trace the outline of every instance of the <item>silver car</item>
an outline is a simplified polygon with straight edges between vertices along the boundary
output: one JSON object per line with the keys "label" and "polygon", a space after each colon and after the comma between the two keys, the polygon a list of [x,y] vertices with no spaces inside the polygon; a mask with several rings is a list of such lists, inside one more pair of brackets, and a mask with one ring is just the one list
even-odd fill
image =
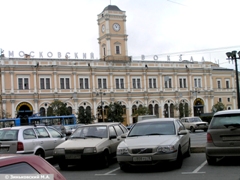
{"label": "silver car", "polygon": [[159,118],[155,119],[151,119],[139,122],[134,125],[130,131],[127,136],[121,136],[126,139],[118,145],[117,152],[117,160],[122,171],[128,170],[132,166],[151,166],[156,165],[163,162],[174,162],[175,167],[178,168],[182,167],[183,155],[185,154],[190,157],[190,138],[189,133],[178,119],[170,118]]}
{"label": "silver car", "polygon": [[98,163],[104,168],[109,166],[109,158],[115,156],[116,156],[116,150],[118,145],[122,140],[121,135],[127,133],[128,131],[126,127],[119,123],[107,123],[101,123],[79,126],[74,132],[68,139],[68,140],[56,147],[54,151],[54,158],[57,162],[61,170],[68,169],[68,165],[80,164],[84,162],[85,163],[90,163],[94,164]]}
{"label": "silver car", "polygon": [[240,157],[240,111],[239,109],[237,110],[228,110],[216,112],[213,117],[209,126],[207,133],[206,156],[207,161],[209,165],[213,165],[217,163],[218,159],[222,159],[224,157]]}
{"label": "silver car", "polygon": [[38,155],[44,158],[48,158],[53,156],[53,151],[55,147],[65,141],[65,137],[61,134],[55,129],[51,127],[46,126],[18,126],[14,127],[4,128],[0,129],[0,154],[33,154]]}

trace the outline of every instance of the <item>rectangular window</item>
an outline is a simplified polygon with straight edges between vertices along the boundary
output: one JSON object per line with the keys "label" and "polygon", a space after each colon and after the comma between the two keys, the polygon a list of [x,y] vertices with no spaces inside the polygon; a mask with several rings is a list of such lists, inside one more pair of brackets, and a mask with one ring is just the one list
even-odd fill
{"label": "rectangular window", "polygon": [[219,102],[222,102],[222,98],[219,98]]}
{"label": "rectangular window", "polygon": [[165,88],[172,88],[172,81],[171,77],[167,76],[165,76],[164,79]]}
{"label": "rectangular window", "polygon": [[60,88],[63,89],[70,89],[70,79],[68,78],[60,78]]}
{"label": "rectangular window", "polygon": [[217,88],[220,89],[221,89],[221,81],[218,80],[217,83]]}
{"label": "rectangular window", "polygon": [[230,102],[230,98],[227,98],[227,101]]}
{"label": "rectangular window", "polygon": [[120,54],[120,47],[118,46],[116,46],[116,54]]}
{"label": "rectangular window", "polygon": [[133,89],[140,89],[141,87],[141,82],[140,78],[134,78],[133,77],[132,82]]}
{"label": "rectangular window", "polygon": [[229,81],[226,81],[226,88],[229,89],[230,85],[229,86]]}
{"label": "rectangular window", "polygon": [[88,78],[79,78],[80,88],[81,89],[89,89]]}
{"label": "rectangular window", "polygon": [[117,78],[115,79],[116,89],[124,89],[124,79],[122,78]]}
{"label": "rectangular window", "polygon": [[29,79],[27,78],[18,78],[18,89],[22,90],[25,89],[29,89]]}
{"label": "rectangular window", "polygon": [[116,79],[116,89],[119,89],[119,79]]}
{"label": "rectangular window", "polygon": [[121,78],[120,80],[121,88],[122,89],[124,89],[124,79]]}
{"label": "rectangular window", "polygon": [[50,78],[40,78],[40,89],[50,89]]}
{"label": "rectangular window", "polygon": [[107,88],[107,79],[105,78],[98,78],[98,88],[108,89]]}
{"label": "rectangular window", "polygon": [[179,81],[179,87],[182,88],[186,88],[186,78],[180,78]]}
{"label": "rectangular window", "polygon": [[157,88],[156,85],[156,78],[149,78],[149,88]]}
{"label": "rectangular window", "polygon": [[194,78],[194,86],[197,87],[201,88],[201,78]]}

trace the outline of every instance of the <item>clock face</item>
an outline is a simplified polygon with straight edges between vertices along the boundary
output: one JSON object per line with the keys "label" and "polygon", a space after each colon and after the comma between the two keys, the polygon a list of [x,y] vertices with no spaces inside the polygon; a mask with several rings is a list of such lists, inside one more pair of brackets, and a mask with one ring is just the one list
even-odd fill
{"label": "clock face", "polygon": [[120,25],[118,23],[114,23],[113,25],[113,29],[116,31],[119,31],[120,29]]}
{"label": "clock face", "polygon": [[105,27],[106,26],[102,25],[102,32],[105,32]]}

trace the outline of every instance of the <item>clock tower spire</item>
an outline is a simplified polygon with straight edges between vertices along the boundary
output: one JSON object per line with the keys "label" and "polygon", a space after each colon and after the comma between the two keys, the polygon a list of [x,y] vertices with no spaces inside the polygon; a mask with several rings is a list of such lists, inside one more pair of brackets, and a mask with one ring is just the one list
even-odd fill
{"label": "clock tower spire", "polygon": [[98,42],[99,44],[100,60],[105,61],[119,61],[126,62],[131,61],[131,57],[128,56],[127,42],[126,25],[126,18],[125,11],[120,10],[117,6],[113,5],[108,5],[98,16],[99,35]]}

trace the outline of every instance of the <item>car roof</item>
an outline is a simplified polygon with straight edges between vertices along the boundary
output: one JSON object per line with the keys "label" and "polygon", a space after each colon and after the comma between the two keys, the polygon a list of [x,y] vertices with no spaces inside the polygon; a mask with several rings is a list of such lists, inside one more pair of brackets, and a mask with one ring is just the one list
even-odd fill
{"label": "car roof", "polygon": [[[34,126],[35,125],[29,125],[25,126],[16,126],[10,127],[0,128],[4,130],[8,129],[17,130],[22,129],[33,128]],[[37,127],[46,127],[44,126],[35,126]]]}
{"label": "car roof", "polygon": [[227,114],[233,114],[240,113],[240,109],[237,109],[233,110],[225,110],[216,112],[213,116]]}
{"label": "car roof", "polygon": [[88,126],[96,126],[103,125],[108,126],[120,124],[120,122],[99,122],[101,123],[87,124],[79,127]]}
{"label": "car roof", "polygon": [[156,118],[152,119],[148,119],[137,122],[138,123],[142,123],[153,122],[166,121],[174,121],[179,119],[176,118]]}

